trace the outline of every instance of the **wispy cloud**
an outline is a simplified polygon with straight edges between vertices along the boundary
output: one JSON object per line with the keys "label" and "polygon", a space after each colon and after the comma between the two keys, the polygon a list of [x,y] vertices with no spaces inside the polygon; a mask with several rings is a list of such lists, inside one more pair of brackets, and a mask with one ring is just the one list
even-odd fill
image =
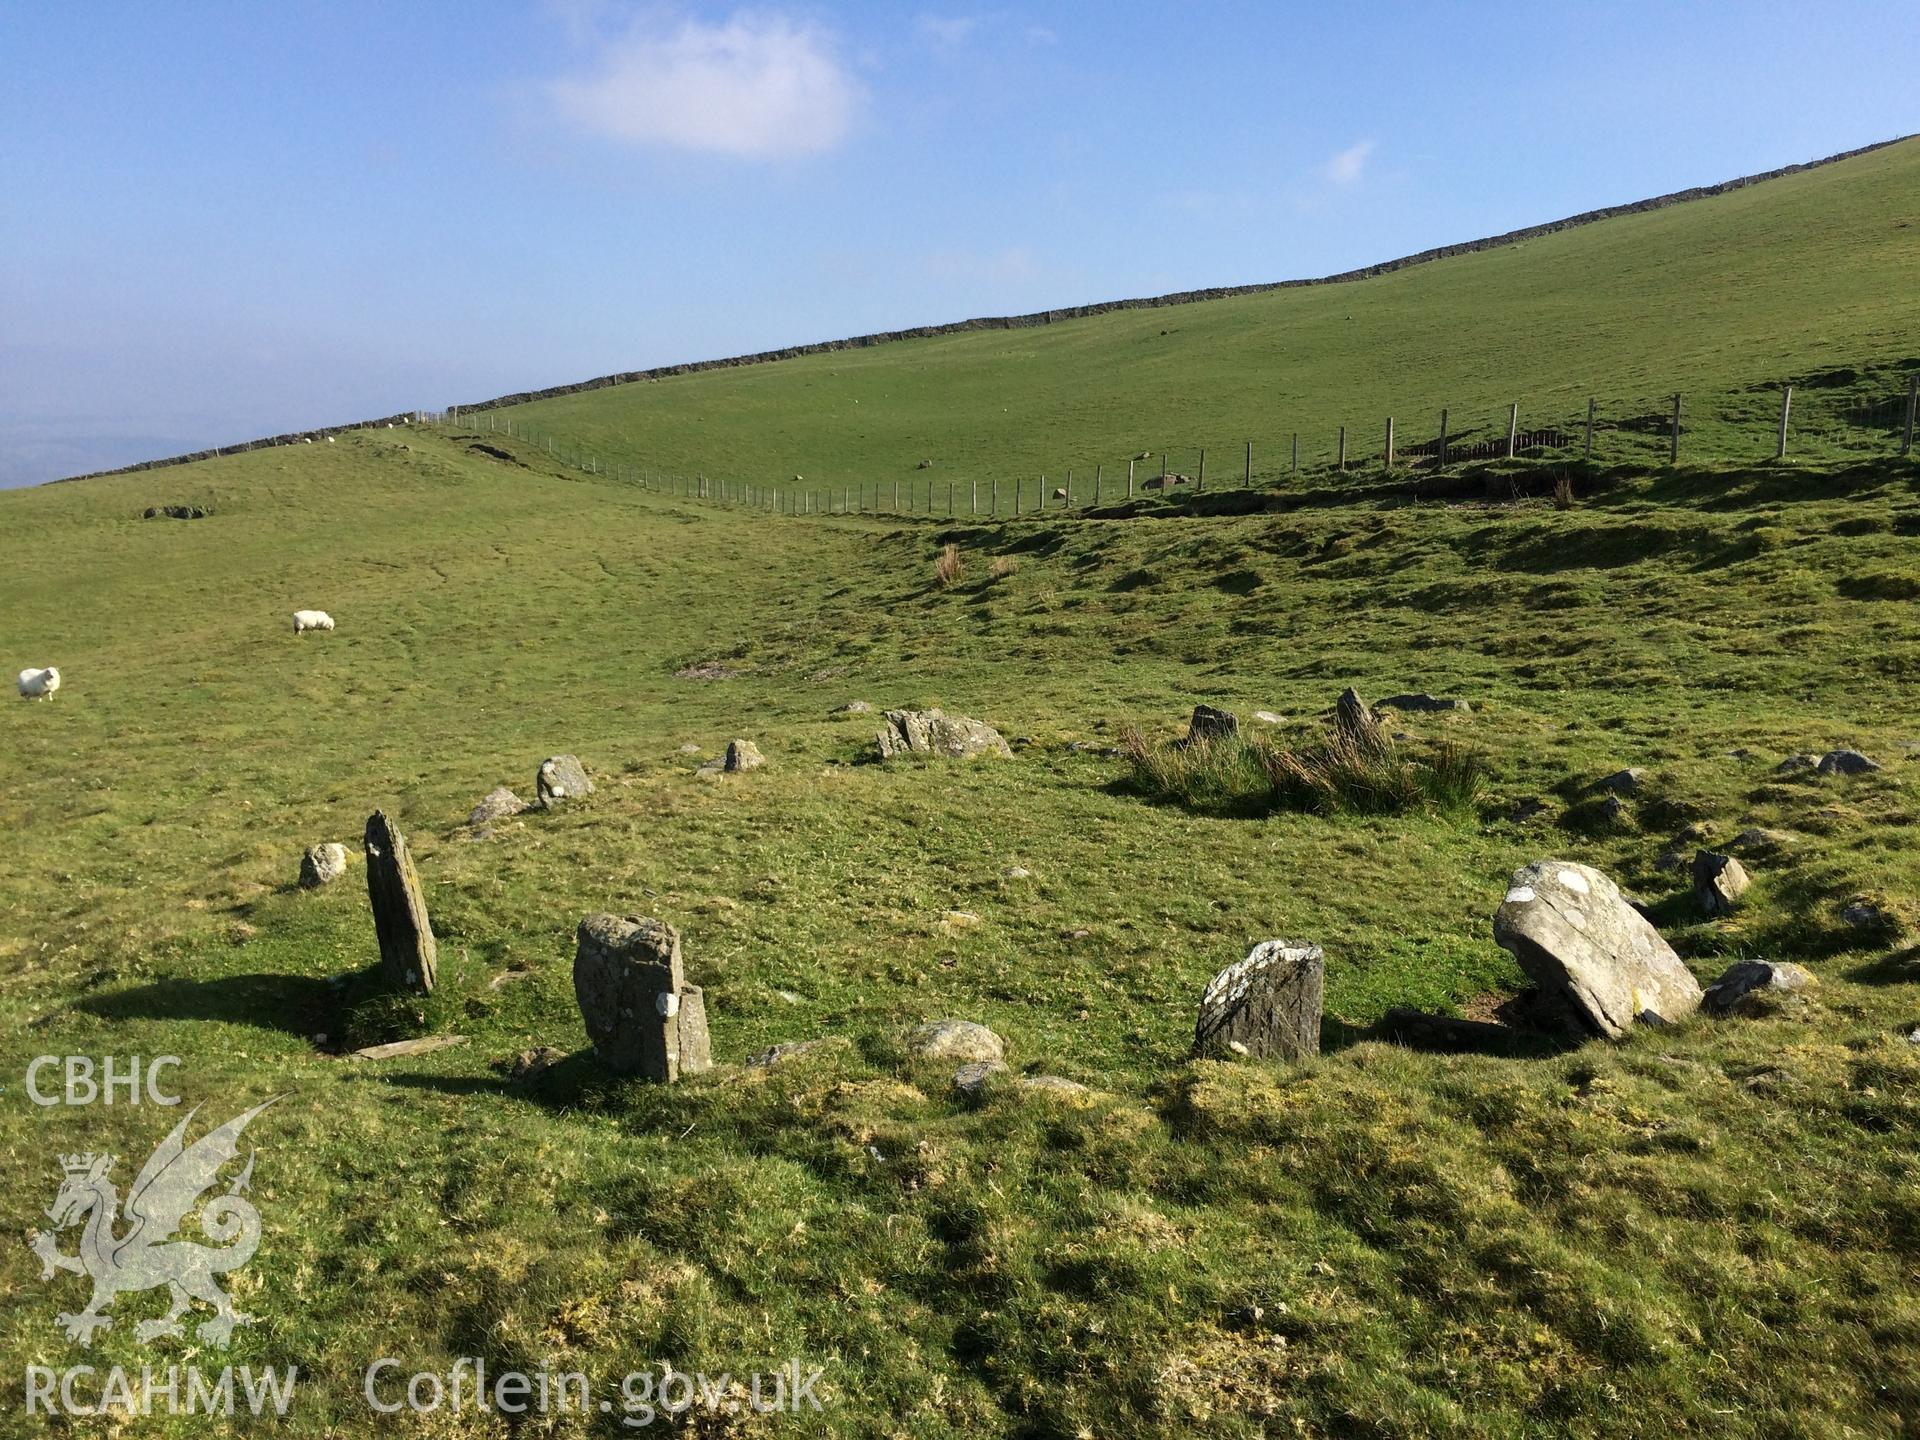
{"label": "wispy cloud", "polygon": [[924,13],[916,21],[916,31],[922,40],[936,49],[951,50],[961,48],[975,33],[981,24],[978,16],[939,16]]}
{"label": "wispy cloud", "polygon": [[1338,186],[1347,187],[1355,184],[1360,180],[1377,144],[1372,140],[1361,140],[1331,157],[1325,164],[1323,172],[1327,180]]}
{"label": "wispy cloud", "polygon": [[582,132],[632,144],[756,158],[778,158],[826,152],[841,143],[852,129],[861,91],[841,58],[836,39],[824,30],[771,12],[743,12],[722,23],[644,16],[623,32],[593,40],[598,55],[585,73],[553,82],[549,93],[560,115]]}

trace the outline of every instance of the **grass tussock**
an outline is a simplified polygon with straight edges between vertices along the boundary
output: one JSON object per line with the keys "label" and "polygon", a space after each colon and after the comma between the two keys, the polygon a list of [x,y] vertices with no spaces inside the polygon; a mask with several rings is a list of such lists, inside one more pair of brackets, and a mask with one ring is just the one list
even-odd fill
{"label": "grass tussock", "polygon": [[1384,737],[1362,738],[1337,729],[1312,746],[1287,749],[1259,739],[1240,736],[1155,743],[1130,726],[1121,736],[1137,788],[1145,794],[1205,813],[1249,816],[1285,811],[1319,814],[1391,815],[1428,811],[1459,813],[1472,808],[1486,779],[1484,762],[1473,752],[1444,741],[1419,755]]}
{"label": "grass tussock", "polygon": [[957,543],[948,542],[943,547],[936,561],[935,568],[936,579],[942,588],[951,588],[958,583],[963,574],[963,561]]}
{"label": "grass tussock", "polygon": [[990,578],[995,581],[1007,579],[1018,573],[1019,567],[1017,559],[1006,556],[999,556],[992,561],[989,570]]}

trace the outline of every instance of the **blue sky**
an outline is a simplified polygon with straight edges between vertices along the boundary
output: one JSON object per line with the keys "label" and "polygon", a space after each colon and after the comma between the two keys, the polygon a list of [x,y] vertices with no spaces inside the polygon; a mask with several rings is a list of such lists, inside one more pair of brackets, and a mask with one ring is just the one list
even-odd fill
{"label": "blue sky", "polygon": [[1920,129],[1920,8],[1901,4],[1379,4],[735,5],[487,0],[438,7],[359,3],[74,3],[0,7],[0,485],[16,484],[395,409],[429,407],[604,373],[900,326],[1189,288],[1316,274],[1829,153]]}

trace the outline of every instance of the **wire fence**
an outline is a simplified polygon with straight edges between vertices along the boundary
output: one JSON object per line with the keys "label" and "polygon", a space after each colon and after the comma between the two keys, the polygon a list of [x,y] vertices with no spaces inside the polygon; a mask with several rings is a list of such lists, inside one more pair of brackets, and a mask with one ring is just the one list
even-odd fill
{"label": "wire fence", "polygon": [[485,446],[488,435],[511,438],[583,473],[605,475],[658,493],[791,515],[858,514],[999,518],[1112,504],[1149,496],[1321,482],[1340,473],[1430,475],[1458,466],[1503,462],[1620,465],[1811,460],[1833,462],[1912,454],[1920,410],[1920,374],[1835,370],[1788,385],[1772,383],[1700,396],[1691,405],[1685,394],[1561,398],[1530,407],[1514,401],[1441,408],[1424,416],[1385,415],[1367,425],[1323,424],[1224,444],[1151,449],[1028,475],[945,476],[921,460],[917,472],[884,478],[847,478],[836,483],[687,473],[608,456],[567,438],[541,432],[510,409],[421,412],[422,421]]}

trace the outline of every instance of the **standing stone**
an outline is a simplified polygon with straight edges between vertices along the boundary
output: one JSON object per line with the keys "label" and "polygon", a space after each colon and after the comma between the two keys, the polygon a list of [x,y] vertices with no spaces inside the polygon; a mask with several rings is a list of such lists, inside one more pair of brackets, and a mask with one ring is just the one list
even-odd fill
{"label": "standing stone", "polygon": [[1663,1021],[1677,1021],[1696,1010],[1702,995],[1697,981],[1652,925],[1629,904],[1610,877],[1579,863],[1547,859],[1517,870],[1493,921],[1493,935],[1549,997],[1564,997],[1584,1022],[1601,1035],[1616,1039],[1648,1011]]}
{"label": "standing stone", "polygon": [[1729,913],[1750,885],[1750,877],[1740,861],[1727,854],[1702,850],[1697,852],[1692,863],[1692,880],[1695,900],[1704,915],[1715,916]]}
{"label": "standing stone", "polygon": [[1185,744],[1210,743],[1229,739],[1237,735],[1239,724],[1237,716],[1232,712],[1202,704],[1194,707]]}
{"label": "standing stone", "polygon": [[1320,946],[1297,940],[1271,940],[1256,945],[1245,958],[1222,970],[1207,985],[1200,1002],[1194,1044],[1196,1054],[1220,1047],[1258,1060],[1275,1056],[1298,1060],[1318,1055],[1324,988],[1324,955]]}
{"label": "standing stone", "polygon": [[303,854],[298,883],[304,888],[317,888],[338,879],[345,871],[347,864],[347,852],[342,844],[330,842],[308,848]]}
{"label": "standing stone", "polygon": [[578,927],[574,977],[576,998],[588,1036],[599,1058],[614,1070],[668,1083],[712,1068],[702,988],[685,984],[678,932],[669,924],[653,918],[604,914],[589,915]]}
{"label": "standing stone", "polygon": [[381,810],[368,819],[364,835],[368,890],[380,948],[383,974],[391,985],[425,995],[433,991],[436,974],[436,946],[420,884],[404,837]]}
{"label": "standing stone", "polygon": [[1389,744],[1384,730],[1374,713],[1354,687],[1348,687],[1337,700],[1335,720],[1336,730],[1352,741],[1366,749],[1383,749]]}
{"label": "standing stone", "polygon": [[568,801],[582,798],[593,793],[594,787],[578,758],[570,754],[552,756],[541,763],[536,778],[537,802],[541,808],[553,808]]}
{"label": "standing stone", "polygon": [[754,742],[744,739],[735,739],[728,744],[724,757],[724,767],[727,772],[734,773],[757,769],[766,763],[764,757]]}

